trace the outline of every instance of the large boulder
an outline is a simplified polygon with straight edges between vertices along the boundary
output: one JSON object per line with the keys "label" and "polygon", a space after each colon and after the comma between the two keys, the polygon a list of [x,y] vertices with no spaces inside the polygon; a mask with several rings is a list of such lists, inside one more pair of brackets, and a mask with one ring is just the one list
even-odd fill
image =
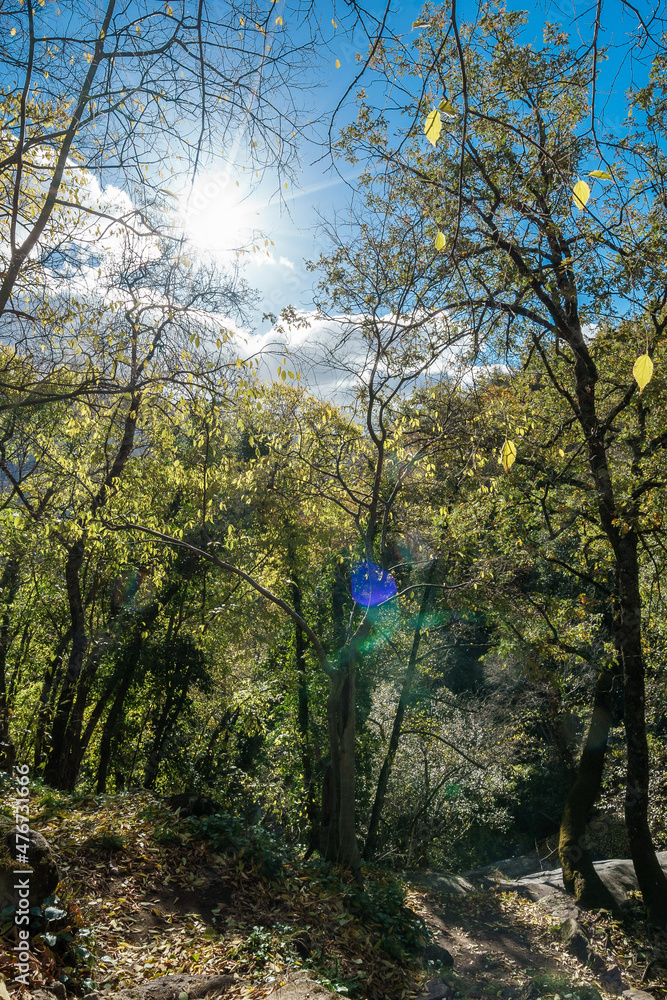
{"label": "large boulder", "polygon": [[[21,834],[11,822],[5,820],[0,823],[0,909],[18,903],[17,887],[23,885],[28,888],[30,906],[38,906],[56,891],[60,876],[49,845],[45,838],[36,831],[31,830],[26,834]],[[27,837],[27,848],[24,854],[25,839]],[[20,871],[26,871],[26,875],[21,875]]]}
{"label": "large boulder", "polygon": [[173,974],[154,979],[137,986],[119,989],[112,988],[106,989],[101,993],[89,993],[84,996],[84,1000],[101,1000],[102,996],[111,996],[118,1000],[187,1000],[198,1000],[212,994],[219,995],[229,991],[236,981],[232,975],[204,975]]}
{"label": "large boulder", "polygon": [[[620,906],[628,900],[628,893],[639,888],[632,860],[617,859],[594,862],[595,869]],[[506,883],[507,888],[521,888],[534,899],[542,899],[549,891],[558,890],[563,891],[562,868],[549,871],[544,871],[525,876],[512,883]],[[657,853],[657,857],[663,869],[667,874],[667,851]]]}

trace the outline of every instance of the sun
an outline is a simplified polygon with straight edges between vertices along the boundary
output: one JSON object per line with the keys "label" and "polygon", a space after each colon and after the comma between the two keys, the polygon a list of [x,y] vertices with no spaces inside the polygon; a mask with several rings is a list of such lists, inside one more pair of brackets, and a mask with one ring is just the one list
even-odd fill
{"label": "sun", "polygon": [[197,178],[189,195],[181,199],[183,229],[194,245],[201,250],[216,253],[231,253],[249,246],[261,233],[262,212],[252,194],[244,191],[230,174],[207,172]]}

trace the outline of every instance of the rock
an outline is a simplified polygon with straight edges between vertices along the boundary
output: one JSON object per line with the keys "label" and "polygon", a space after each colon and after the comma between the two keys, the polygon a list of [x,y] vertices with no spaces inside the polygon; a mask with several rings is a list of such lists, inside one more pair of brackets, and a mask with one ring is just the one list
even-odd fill
{"label": "rock", "polygon": [[555,856],[552,860],[542,859],[536,851],[521,856],[500,860],[474,870],[463,872],[462,876],[467,879],[476,880],[480,878],[490,877],[496,879],[515,880],[534,873],[540,873],[551,870],[554,866],[558,866],[559,862]]}
{"label": "rock", "polygon": [[[60,876],[49,845],[43,836],[32,829],[28,834],[18,834],[18,845],[23,845],[23,837],[28,837],[27,854],[27,866],[17,861],[17,830],[11,822],[1,822],[0,827],[0,909],[16,904],[15,886],[20,878],[27,880],[30,894],[29,898],[31,906],[38,906],[56,891]],[[24,876],[14,875],[14,868],[26,867],[29,873]]]}
{"label": "rock", "polygon": [[[212,993],[220,994],[228,991],[235,982],[234,977],[229,975],[197,975],[175,974],[154,979],[132,988],[104,990],[103,997],[112,996],[118,1000],[178,1000],[180,993],[186,993],[189,1000],[198,1000]],[[100,993],[89,993],[84,996],[84,1000],[101,1000]]]}
{"label": "rock", "polygon": [[450,1000],[454,997],[455,991],[452,986],[439,979],[430,981],[427,985],[428,992],[418,999],[420,1000]]}
{"label": "rock", "polygon": [[311,1000],[311,998],[317,998],[317,1000],[331,1000],[333,994],[318,983],[314,982],[306,977],[301,977],[297,975],[289,978],[287,982],[278,986],[269,995],[270,1000]]}
{"label": "rock", "polygon": [[[611,860],[594,862],[594,866],[602,880],[609,889],[620,906],[628,901],[628,893],[638,889],[638,884],[632,861],[624,859]],[[562,867],[548,871],[543,871],[521,877],[512,883],[508,883],[506,887],[516,889],[520,886],[537,893],[543,893],[543,887],[547,887],[553,891],[557,891],[565,895],[562,878]],[[667,874],[667,851],[657,853],[657,857],[663,869]],[[531,898],[541,898],[537,895]]]}
{"label": "rock", "polygon": [[642,990],[632,988],[622,991],[622,996],[627,1000],[655,1000],[654,996]]}
{"label": "rock", "polygon": [[438,892],[451,895],[467,895],[468,893],[476,891],[476,886],[462,876],[453,874],[440,872],[426,871],[421,876],[420,881],[424,881],[428,886]]}
{"label": "rock", "polygon": [[564,890],[557,890],[551,889],[549,892],[539,899],[539,904],[549,911],[553,916],[562,922],[570,918],[579,921],[582,915],[582,910],[574,901],[571,897],[565,894]]}
{"label": "rock", "polygon": [[562,942],[567,951],[576,958],[585,965],[588,954],[588,940],[581,926],[575,918],[569,916],[559,927]]}
{"label": "rock", "polygon": [[440,965],[444,965],[449,970],[454,964],[454,959],[446,949],[437,944],[429,944],[424,949],[424,957],[427,962],[436,962]]}
{"label": "rock", "polygon": [[612,993],[621,994],[625,991],[628,991],[628,985],[624,980],[620,968],[616,965],[610,967],[603,973],[599,977],[599,981],[604,990]]}

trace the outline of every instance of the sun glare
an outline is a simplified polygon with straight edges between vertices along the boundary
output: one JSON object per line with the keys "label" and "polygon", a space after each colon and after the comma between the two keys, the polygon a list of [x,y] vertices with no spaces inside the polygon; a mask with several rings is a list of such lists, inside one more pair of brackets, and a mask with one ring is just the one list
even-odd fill
{"label": "sun glare", "polygon": [[261,212],[255,200],[241,189],[232,178],[225,174],[209,173],[201,176],[196,182],[189,197],[181,200],[183,227],[187,235],[199,249],[212,252],[228,253],[247,247],[260,235],[262,226]]}

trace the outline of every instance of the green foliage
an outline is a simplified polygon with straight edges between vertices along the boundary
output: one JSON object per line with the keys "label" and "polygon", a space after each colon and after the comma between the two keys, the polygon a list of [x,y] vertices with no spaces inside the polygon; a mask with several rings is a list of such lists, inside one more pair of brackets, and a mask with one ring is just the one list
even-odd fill
{"label": "green foliage", "polygon": [[424,921],[407,908],[405,901],[405,889],[397,879],[385,873],[375,872],[365,880],[363,889],[355,885],[348,888],[346,895],[348,909],[364,923],[378,929],[380,935],[379,946],[399,963],[414,961],[422,948],[428,943],[429,934]]}
{"label": "green foliage", "polygon": [[284,861],[288,855],[287,849],[273,833],[259,826],[246,827],[238,817],[227,814],[218,814],[198,819],[193,818],[186,821],[193,835],[205,839],[212,849],[222,854],[235,856],[241,869],[247,866],[253,870],[273,879],[278,878],[281,874]]}
{"label": "green foliage", "polygon": [[83,846],[90,849],[114,852],[122,850],[125,845],[125,838],[111,831],[102,831],[87,839],[83,842]]}

